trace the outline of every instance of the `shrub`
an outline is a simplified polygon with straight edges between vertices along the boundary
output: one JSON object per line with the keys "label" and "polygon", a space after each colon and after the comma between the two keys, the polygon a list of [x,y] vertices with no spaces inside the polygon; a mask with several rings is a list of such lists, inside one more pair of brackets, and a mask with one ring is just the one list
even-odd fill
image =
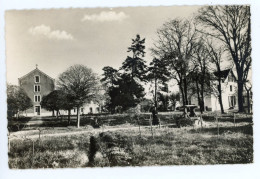
{"label": "shrub", "polygon": [[[130,139],[126,135],[118,134],[120,133],[106,132],[101,132],[98,137],[93,137],[93,135],[90,139],[89,158],[89,166],[105,166],[103,165],[112,166],[128,166],[131,160],[130,154],[132,151],[132,143]],[[107,162],[105,165],[103,157],[107,158]],[[99,157],[95,155],[99,153]],[[102,163],[97,163],[100,162]]]}
{"label": "shrub", "polygon": [[194,124],[194,120],[187,118],[181,117],[177,117],[176,119],[176,123],[177,127],[180,127],[178,128],[188,126],[193,126]]}

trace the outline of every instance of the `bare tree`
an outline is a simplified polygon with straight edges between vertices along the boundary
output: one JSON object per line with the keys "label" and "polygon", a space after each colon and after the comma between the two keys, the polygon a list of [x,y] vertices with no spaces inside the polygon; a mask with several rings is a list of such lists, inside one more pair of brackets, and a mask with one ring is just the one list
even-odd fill
{"label": "bare tree", "polygon": [[213,70],[216,77],[217,82],[218,82],[216,90],[217,91],[217,95],[219,102],[222,115],[223,113],[224,115],[224,111],[222,99],[222,77],[221,73],[222,73],[221,67],[223,62],[224,50],[225,49],[221,46],[217,47],[218,46],[214,45],[212,40],[209,39],[206,41],[207,45],[207,51],[209,55],[210,62],[212,63]]}
{"label": "bare tree", "polygon": [[190,73],[190,78],[195,82],[195,86],[196,90],[201,113],[204,113],[202,112],[206,110],[205,109],[204,96],[205,98],[207,91],[209,94],[210,90],[210,84],[209,65],[209,54],[206,47],[205,41],[203,38],[203,37],[198,38],[200,39],[197,43],[196,47],[195,45],[192,61],[193,63],[192,65],[194,70]]}
{"label": "bare tree", "polygon": [[72,96],[73,102],[77,109],[77,126],[79,129],[80,125],[80,107],[82,107],[85,103],[89,102],[94,99],[96,92],[96,84],[97,86],[99,80],[98,79],[97,75],[89,68],[85,66],[81,65],[75,65],[70,67],[67,70],[61,74],[60,75],[57,83],[60,89],[64,90],[64,91]]}
{"label": "bare tree", "polygon": [[188,103],[188,96],[187,92],[188,86],[187,76],[191,70],[189,69],[192,56],[193,50],[195,46],[195,41],[197,37],[197,33],[196,29],[194,25],[191,21],[187,20],[177,19],[173,19],[163,24],[163,25],[157,32],[158,40],[154,44],[154,48],[151,49],[154,56],[156,56],[160,59],[167,61],[167,65],[171,73],[171,77],[175,79],[179,86],[181,93],[183,101],[183,105]]}
{"label": "bare tree", "polygon": [[236,79],[238,87],[238,102],[239,112],[243,112],[243,88],[244,84],[247,80],[247,76],[249,69],[251,65],[251,33],[250,10],[250,6],[233,5],[231,6],[208,6],[200,9],[197,19],[204,25],[203,29],[208,26],[208,30],[203,30],[203,32],[217,39],[222,42],[225,46],[225,48],[230,54],[236,67],[237,75]]}

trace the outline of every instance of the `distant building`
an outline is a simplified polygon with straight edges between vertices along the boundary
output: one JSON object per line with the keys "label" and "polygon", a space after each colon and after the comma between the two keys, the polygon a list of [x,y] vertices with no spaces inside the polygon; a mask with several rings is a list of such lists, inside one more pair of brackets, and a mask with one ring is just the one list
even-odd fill
{"label": "distant building", "polygon": [[[27,74],[19,78],[18,77],[19,85],[22,89],[23,88],[32,101],[33,105],[34,106],[30,108],[25,111],[21,112],[22,115],[29,116],[50,116],[54,113],[52,111],[48,111],[41,107],[40,103],[42,99],[42,97],[47,95],[54,90],[55,90],[55,80],[40,70],[39,70],[37,66],[36,65],[36,69],[33,70]],[[85,104],[80,108],[80,114],[98,113],[102,111],[101,110],[97,103],[96,104],[92,102]],[[76,115],[77,113],[77,109],[75,108],[71,110],[71,115]],[[62,115],[67,115],[69,111],[61,110],[60,113]]]}
{"label": "distant building", "polygon": [[[238,104],[237,87],[237,83],[235,80],[235,68],[230,68],[232,69],[228,69],[221,71],[218,75],[217,73],[213,73],[213,74],[216,78],[219,74],[221,76],[222,100],[224,110],[233,109],[238,109]],[[210,83],[211,87],[214,88],[214,91],[204,97],[204,101],[205,109],[211,111],[220,111],[220,105],[217,92],[218,82],[215,80],[211,80]],[[196,94],[194,94],[190,96],[189,100],[189,104],[193,104],[199,106],[198,100]],[[243,96],[243,102],[244,108],[246,108],[248,104],[247,103],[247,97],[245,93]]]}
{"label": "distant building", "polygon": [[42,99],[43,96],[47,95],[55,89],[55,81],[54,79],[38,69],[36,65],[36,69],[35,69],[27,74],[19,78],[18,77],[19,86],[24,89],[28,96],[29,96],[33,103],[33,107],[23,112],[25,114],[23,115],[32,116],[41,116],[52,115],[52,112],[46,110],[42,108],[41,107],[40,103]]}

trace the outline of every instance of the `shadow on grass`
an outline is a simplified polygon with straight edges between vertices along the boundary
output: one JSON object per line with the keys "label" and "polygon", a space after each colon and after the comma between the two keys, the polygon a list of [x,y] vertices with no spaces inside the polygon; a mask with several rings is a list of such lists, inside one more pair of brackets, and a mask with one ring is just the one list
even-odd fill
{"label": "shadow on grass", "polygon": [[[228,133],[232,134],[233,133],[240,133],[249,135],[253,135],[253,128],[251,124],[247,124],[249,125],[239,126],[231,126],[223,127],[219,127],[219,133],[220,135]],[[216,127],[212,127],[208,128],[203,128],[196,130],[191,130],[190,133],[198,133],[198,131],[201,133],[209,133],[215,135],[219,134],[218,133],[218,128]]]}
{"label": "shadow on grass", "polygon": [[[236,117],[235,122],[238,123],[246,122],[251,123],[253,122],[252,117],[244,117],[242,118]],[[219,122],[234,122],[234,120],[233,116],[223,116],[218,118]],[[215,121],[215,117],[213,116],[203,116],[203,120],[206,121],[210,122]]]}
{"label": "shadow on grass", "polygon": [[31,120],[31,117],[19,117],[21,118],[16,119],[18,118],[8,118],[8,131],[11,132],[15,132],[21,130],[26,127],[26,124],[29,123],[27,122]]}
{"label": "shadow on grass", "polygon": [[57,118],[55,117],[42,117],[41,119],[42,123],[39,124],[38,127],[61,127],[76,126],[77,122],[76,120],[76,116],[71,116],[70,119],[71,117],[70,121],[70,125],[68,122],[68,117],[66,116],[62,116]]}

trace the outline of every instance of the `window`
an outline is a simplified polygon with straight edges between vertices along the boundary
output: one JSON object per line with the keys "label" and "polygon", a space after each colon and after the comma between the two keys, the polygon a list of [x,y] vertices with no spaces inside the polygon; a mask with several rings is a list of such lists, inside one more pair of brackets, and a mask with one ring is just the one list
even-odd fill
{"label": "window", "polygon": [[84,108],[81,108],[81,112],[84,112]]}
{"label": "window", "polygon": [[34,85],[34,92],[40,92],[40,85]]}
{"label": "window", "polygon": [[232,92],[232,85],[230,85],[230,92]]}
{"label": "window", "polygon": [[36,102],[40,102],[41,100],[41,96],[39,95],[35,95],[34,98],[35,103]]}
{"label": "window", "polygon": [[40,83],[40,76],[35,76],[35,83]]}

